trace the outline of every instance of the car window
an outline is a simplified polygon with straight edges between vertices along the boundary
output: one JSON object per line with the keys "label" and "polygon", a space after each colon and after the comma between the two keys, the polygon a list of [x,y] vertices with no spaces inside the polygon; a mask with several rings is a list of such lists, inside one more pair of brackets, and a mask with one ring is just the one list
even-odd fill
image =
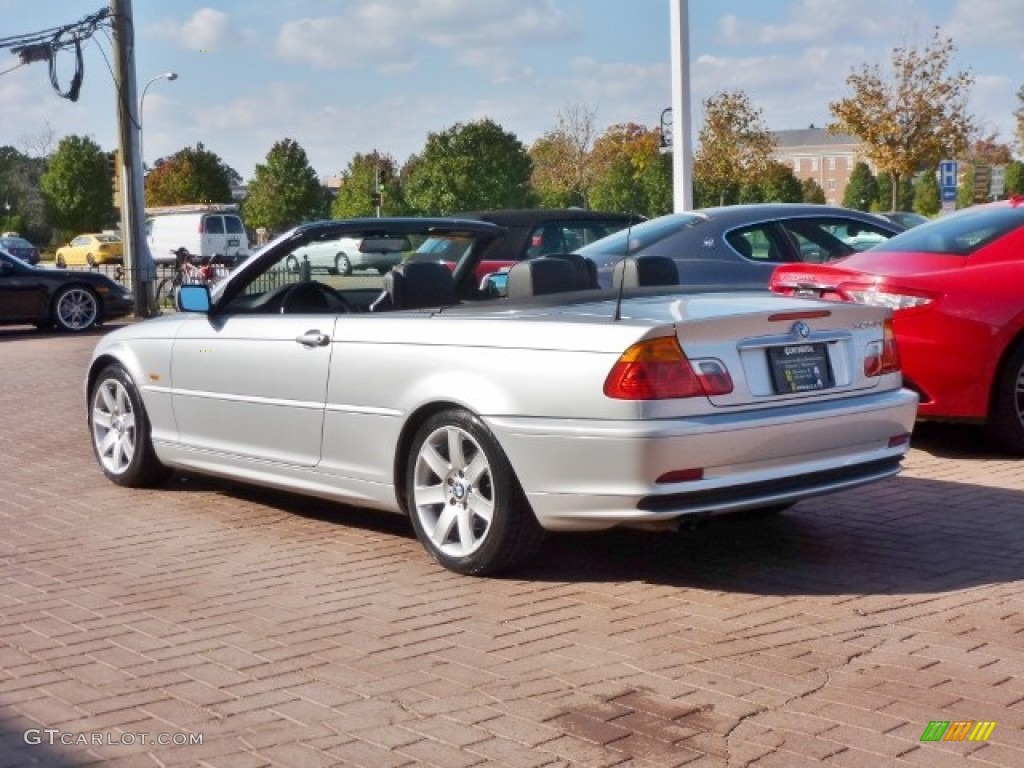
{"label": "car window", "polygon": [[245,232],[244,227],[240,218],[235,216],[225,216],[224,219],[225,228],[228,234],[241,234]]}
{"label": "car window", "polygon": [[878,246],[876,250],[894,252],[915,252],[957,256],[967,256],[995,240],[1024,225],[1024,208],[1006,208],[968,209],[953,215],[938,219],[906,231]]}
{"label": "car window", "polygon": [[684,213],[664,216],[624,228],[593,243],[580,248],[576,251],[597,261],[597,256],[610,254],[625,255],[628,241],[628,251],[633,252],[647,247],[663,240],[683,230],[699,225],[706,220],[705,216]]}
{"label": "car window", "polygon": [[527,249],[524,257],[528,259],[553,253],[572,252],[628,227],[628,220],[602,220],[547,222],[534,228],[529,238]]}
{"label": "car window", "polygon": [[207,234],[224,234],[224,225],[223,218],[219,216],[206,216],[204,224],[204,232]]}
{"label": "car window", "polygon": [[784,241],[785,233],[777,229],[772,221],[752,226],[731,230],[725,237],[727,243],[743,257],[759,262],[782,263],[790,260],[791,247]]}

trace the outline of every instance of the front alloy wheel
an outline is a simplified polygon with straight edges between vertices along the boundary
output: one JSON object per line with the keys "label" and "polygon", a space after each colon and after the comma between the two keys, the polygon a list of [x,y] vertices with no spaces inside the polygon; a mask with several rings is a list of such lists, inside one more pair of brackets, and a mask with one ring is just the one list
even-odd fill
{"label": "front alloy wheel", "polygon": [[163,477],[165,470],[156,457],[151,443],[149,422],[134,382],[120,365],[113,365],[104,369],[96,379],[91,390],[89,420],[94,452],[104,473],[115,483],[129,487],[140,487],[152,484]]}
{"label": "front alloy wheel", "polygon": [[997,382],[993,394],[992,409],[987,426],[990,436],[1014,454],[1024,456],[1024,343],[1021,343],[1007,361]]}
{"label": "front alloy wheel", "polygon": [[408,506],[418,538],[429,553],[445,567],[462,574],[481,575],[511,567],[531,555],[539,545],[543,534],[519,487],[507,458],[489,431],[478,418],[468,412],[452,410],[432,416],[418,431],[411,447],[407,482]]}
{"label": "front alloy wheel", "polygon": [[97,297],[88,288],[74,286],[62,290],[54,300],[52,320],[60,329],[71,332],[77,332],[85,330],[96,324],[99,320],[99,305]]}

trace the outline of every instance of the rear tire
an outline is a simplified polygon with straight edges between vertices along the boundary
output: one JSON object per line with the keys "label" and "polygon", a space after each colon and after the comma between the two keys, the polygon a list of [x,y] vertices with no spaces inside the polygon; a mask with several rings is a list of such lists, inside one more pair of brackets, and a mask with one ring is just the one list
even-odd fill
{"label": "rear tire", "polygon": [[124,487],[148,487],[156,484],[168,474],[168,470],[157,458],[152,445],[150,424],[138,391],[127,371],[118,363],[103,369],[92,385],[89,396],[89,425],[94,453],[104,474],[113,482]]}
{"label": "rear tire", "polygon": [[1024,343],[1020,343],[1009,359],[996,383],[990,416],[986,428],[990,437],[1014,454],[1024,456]]}
{"label": "rear tire", "polygon": [[338,253],[335,258],[335,274],[345,276],[352,274],[352,266],[348,256],[343,253]]}
{"label": "rear tire", "polygon": [[447,569],[466,575],[487,575],[518,565],[536,552],[544,534],[527,502],[506,456],[489,430],[478,417],[464,410],[452,409],[433,415],[417,430],[410,447],[406,471],[406,503],[417,537],[431,556]]}

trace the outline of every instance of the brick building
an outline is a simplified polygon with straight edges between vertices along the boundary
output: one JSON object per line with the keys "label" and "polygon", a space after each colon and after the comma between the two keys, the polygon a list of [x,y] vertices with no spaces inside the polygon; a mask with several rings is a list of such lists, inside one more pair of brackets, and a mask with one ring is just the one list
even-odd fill
{"label": "brick building", "polygon": [[824,191],[827,204],[841,205],[845,189],[854,166],[859,161],[863,159],[860,154],[861,141],[854,136],[845,134],[831,134],[822,128],[812,127],[805,129],[785,130],[773,132],[776,143],[775,159],[792,168],[795,176],[800,180],[813,179]]}

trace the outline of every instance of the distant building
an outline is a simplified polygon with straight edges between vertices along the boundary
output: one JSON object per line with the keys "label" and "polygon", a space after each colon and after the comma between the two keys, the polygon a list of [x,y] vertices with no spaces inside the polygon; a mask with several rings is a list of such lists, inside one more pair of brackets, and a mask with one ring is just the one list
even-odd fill
{"label": "distant building", "polygon": [[846,134],[830,134],[826,130],[812,126],[806,129],[785,130],[773,132],[776,143],[775,159],[792,169],[799,180],[812,179],[824,190],[827,204],[841,206],[845,189],[854,166],[858,161],[867,160],[861,156],[862,142],[854,136]]}

